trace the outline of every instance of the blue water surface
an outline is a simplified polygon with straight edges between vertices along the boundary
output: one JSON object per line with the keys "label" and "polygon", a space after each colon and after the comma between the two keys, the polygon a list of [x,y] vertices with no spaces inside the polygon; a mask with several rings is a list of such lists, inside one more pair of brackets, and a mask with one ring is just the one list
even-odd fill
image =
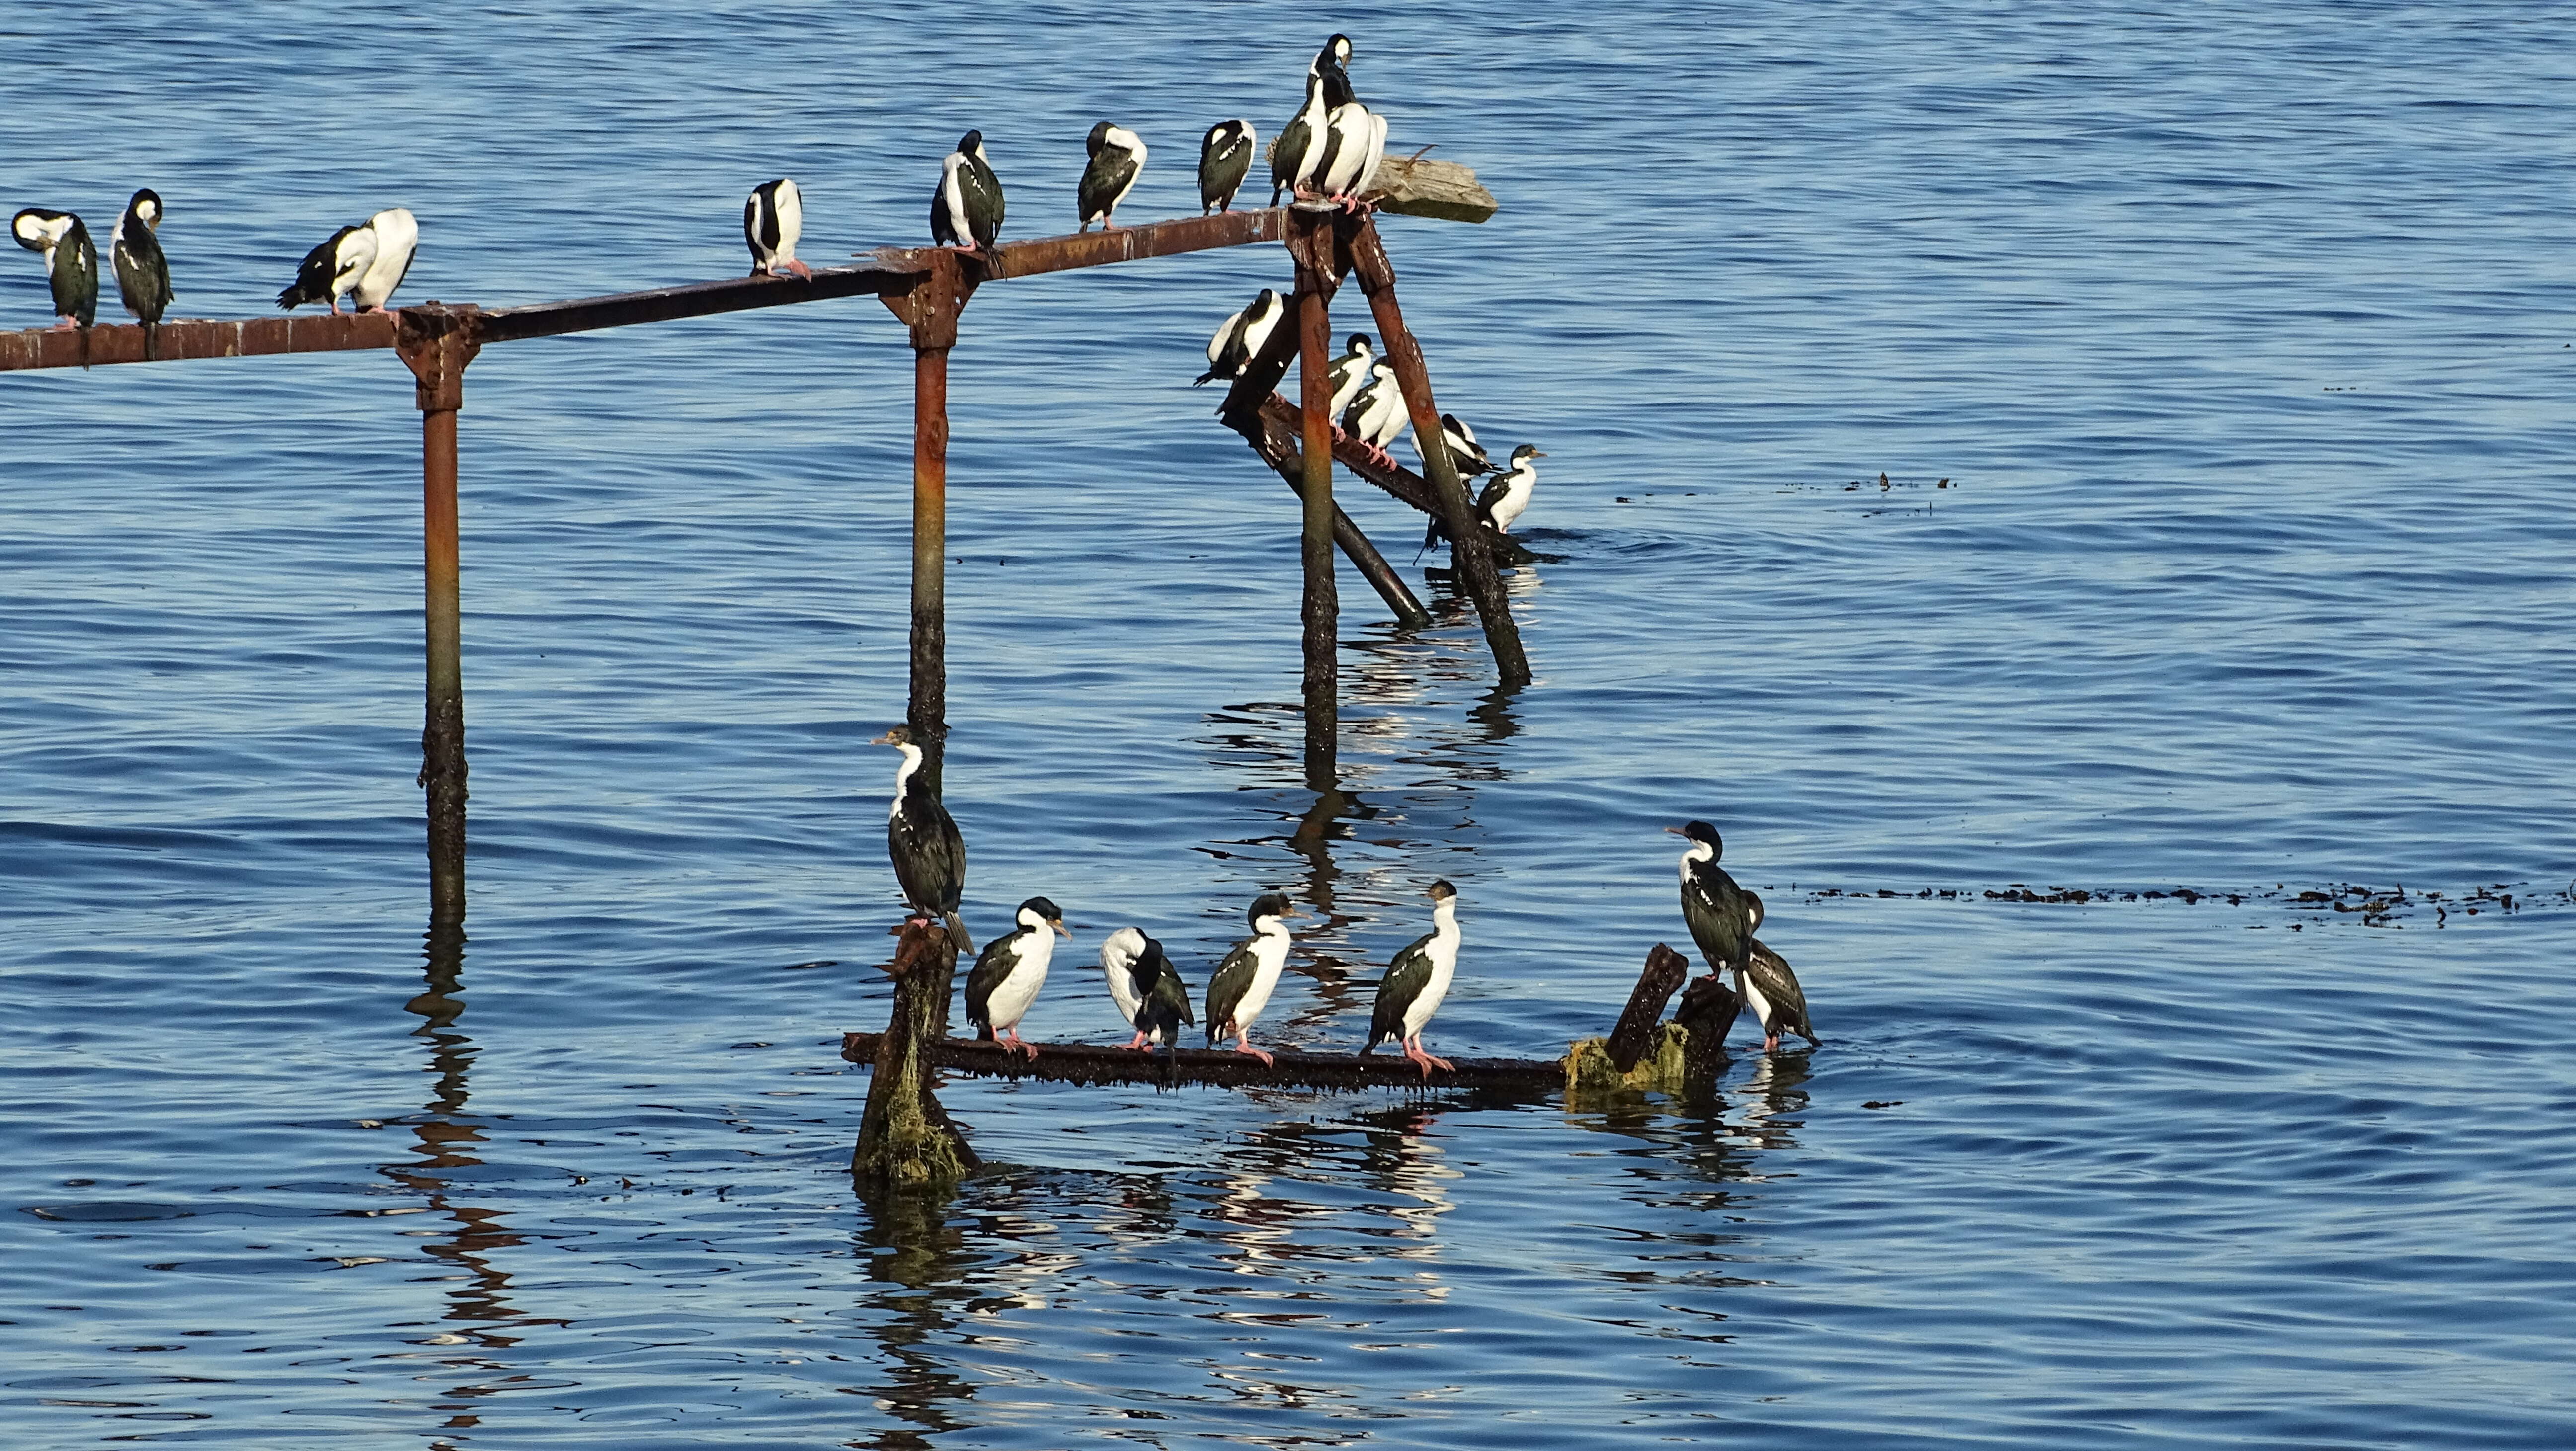
{"label": "blue water surface", "polygon": [[[1115,118],[1154,148],[1126,221],[1193,212],[1196,137],[1228,115],[1274,133],[1333,28],[1394,149],[1471,164],[1503,204],[1487,224],[1383,223],[1444,408],[1549,453],[1509,586],[1538,680],[1500,694],[1471,608],[1410,565],[1439,622],[1408,633],[1345,571],[1341,810],[1318,814],[1299,759],[1297,503],[1185,385],[1215,322],[1290,269],[1265,247],[986,286],[952,360],[948,801],[971,845],[967,916],[988,937],[1033,893],[1064,903],[1076,934],[1025,1028],[1034,1038],[1123,1039],[1090,956],[1116,926],[1147,925],[1199,984],[1260,891],[1287,890],[1314,913],[1260,1037],[1354,1048],[1380,964],[1427,925],[1426,884],[1457,882],[1468,945],[1434,1050],[1547,1058],[1609,1025],[1649,944],[1681,938],[1667,824],[1711,818],[1813,1001],[1821,1049],[1735,1058],[1714,1116],[1673,1104],[950,1085],[990,1171],[945,1203],[864,1203],[844,1173],[867,1082],[838,1041],[886,1018],[885,727],[904,713],[912,356],[900,325],[866,298],[492,347],[467,375],[462,497],[472,908],[461,966],[423,959],[419,446],[411,376],[382,352],[7,375],[0,400],[0,1441],[33,1449],[101,1444],[788,1447],[1884,1445],[2566,1447],[2576,1306],[2576,996],[2568,986],[2576,742],[2574,26],[2547,6],[1455,7],[196,6],[16,8],[0,154],[8,204],[76,208],[102,240],[133,187],[160,191],[181,316],[257,316],[331,228],[404,204],[424,233],[402,300],[511,304],[739,274],[741,197],[778,174],[802,184],[809,262],[922,241],[940,154],[980,126],[1023,238],[1071,230],[1085,132]],[[1348,475],[1337,496],[1400,563],[1420,518]],[[0,255],[0,326],[51,320],[38,260]]]}

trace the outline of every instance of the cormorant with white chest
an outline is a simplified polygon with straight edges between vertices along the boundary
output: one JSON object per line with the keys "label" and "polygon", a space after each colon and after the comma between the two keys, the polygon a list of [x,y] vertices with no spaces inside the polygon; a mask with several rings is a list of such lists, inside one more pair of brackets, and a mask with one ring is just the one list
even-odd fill
{"label": "cormorant with white chest", "polygon": [[996,1040],[1009,1050],[1024,1051],[1033,1062],[1038,1049],[1019,1037],[1016,1029],[1045,981],[1057,935],[1071,936],[1056,905],[1043,896],[1026,899],[1016,912],[1016,928],[991,942],[979,957],[966,983],[965,1002],[968,1019],[978,1027],[980,1037]]}
{"label": "cormorant with white chest", "polygon": [[1292,940],[1283,919],[1300,914],[1286,895],[1274,892],[1261,896],[1247,908],[1247,921],[1254,934],[1237,944],[1221,962],[1211,979],[1205,1002],[1207,1042],[1212,1046],[1229,1033],[1236,1038],[1236,1050],[1258,1058],[1266,1067],[1273,1062],[1272,1054],[1249,1046],[1247,1031],[1266,1005],[1280,978]]}
{"label": "cormorant with white chest", "polygon": [[1376,356],[1371,340],[1366,333],[1353,333],[1348,338],[1345,352],[1333,360],[1327,372],[1333,388],[1328,410],[1337,434],[1341,431],[1339,421],[1352,399],[1373,376]]}
{"label": "cormorant with white chest", "polygon": [[1247,121],[1239,118],[1216,123],[1203,138],[1198,170],[1203,213],[1229,210],[1258,152],[1256,129]]}
{"label": "cormorant with white chest", "polygon": [[1149,151],[1139,134],[1104,120],[1095,124],[1087,139],[1089,158],[1078,189],[1079,231],[1087,230],[1092,221],[1099,220],[1105,229],[1115,229],[1114,210],[1138,181]]}
{"label": "cormorant with white chest", "polygon": [[916,778],[926,758],[912,726],[898,724],[873,742],[897,748],[902,754],[888,825],[889,855],[908,905],[918,914],[940,914],[959,953],[975,950],[958,911],[965,871],[965,854],[960,833],[934,790]]}
{"label": "cormorant with white chest", "polygon": [[1741,974],[1764,914],[1759,897],[1739,885],[1718,862],[1724,848],[1717,829],[1706,821],[1694,820],[1681,827],[1666,827],[1667,832],[1685,837],[1689,844],[1679,861],[1681,903],[1685,921],[1714,976],[1731,969]]}
{"label": "cormorant with white chest", "polygon": [[1405,1057],[1419,1066],[1426,1080],[1433,1067],[1454,1072],[1454,1064],[1425,1052],[1420,1036],[1452,986],[1461,938],[1455,915],[1457,892],[1446,879],[1434,882],[1428,889],[1435,911],[1435,930],[1413,941],[1395,956],[1379,987],[1368,1037],[1360,1051],[1365,1056],[1382,1043],[1400,1042]]}
{"label": "cormorant with white chest", "polygon": [[1273,194],[1270,205],[1277,206],[1283,190],[1295,195],[1306,195],[1323,153],[1329,109],[1324,102],[1325,79],[1310,72],[1305,102],[1294,118],[1281,129],[1272,157]]}
{"label": "cormorant with white chest", "polygon": [[1312,189],[1347,212],[1361,208],[1359,197],[1376,172],[1382,159],[1387,122],[1354,100],[1328,111],[1325,128],[1325,147],[1312,172]]}
{"label": "cormorant with white chest", "polygon": [[1392,469],[1395,465],[1386,449],[1409,425],[1409,416],[1394,369],[1383,363],[1373,364],[1370,379],[1355,394],[1339,419],[1343,432],[1381,464]]}
{"label": "cormorant with white chest", "polygon": [[29,207],[13,217],[13,234],[21,246],[41,254],[47,270],[52,301],[59,320],[56,330],[91,327],[95,322],[99,267],[95,247],[83,220],[73,213]]}
{"label": "cormorant with white chest", "polygon": [[[1509,467],[1487,480],[1474,503],[1474,513],[1498,534],[1509,534],[1511,524],[1525,512],[1535,488],[1536,472],[1531,460],[1548,455],[1526,443],[1514,449]],[[1426,528],[1422,549],[1449,538],[1445,521],[1434,514]],[[1457,441],[1451,440],[1454,460]]]}
{"label": "cormorant with white chest", "polygon": [[1737,994],[1744,1007],[1752,1011],[1764,1032],[1764,1051],[1777,1050],[1783,1031],[1796,1032],[1812,1046],[1821,1045],[1811,1025],[1802,988],[1787,961],[1758,940],[1753,942],[1747,960],[1737,975]]}
{"label": "cormorant with white chest", "polygon": [[1285,314],[1284,303],[1274,289],[1264,288],[1247,307],[1229,316],[1212,336],[1205,353],[1211,366],[1192,382],[1194,387],[1220,379],[1234,379],[1261,350]]}
{"label": "cormorant with white chest", "polygon": [[782,178],[755,186],[745,202],[743,221],[744,237],[752,259],[751,276],[775,276],[782,268],[800,280],[811,280],[811,266],[797,259],[795,251],[801,236],[801,191],[791,178]]}
{"label": "cormorant with white chest", "polygon": [[1001,184],[986,155],[980,130],[972,130],[962,135],[956,148],[943,161],[942,181],[932,200],[931,219],[934,243],[968,252],[988,253],[994,248],[1007,208]]}
{"label": "cormorant with white chest", "polygon": [[135,191],[112,236],[111,257],[124,307],[139,320],[144,330],[144,354],[147,360],[155,356],[157,327],[174,295],[166,258],[157,240],[157,225],[164,207],[158,195],[148,188]]}
{"label": "cormorant with white chest", "polygon": [[420,230],[413,213],[403,208],[388,208],[371,215],[365,226],[375,239],[375,256],[359,277],[351,293],[352,305],[361,312],[383,309],[390,314],[399,312],[387,306],[390,296],[404,280],[416,254]]}
{"label": "cormorant with white chest", "polygon": [[1123,1018],[1136,1030],[1127,1048],[1176,1047],[1179,1026],[1195,1024],[1185,983],[1159,943],[1133,926],[1120,929],[1104,940],[1099,959],[1114,1003]]}

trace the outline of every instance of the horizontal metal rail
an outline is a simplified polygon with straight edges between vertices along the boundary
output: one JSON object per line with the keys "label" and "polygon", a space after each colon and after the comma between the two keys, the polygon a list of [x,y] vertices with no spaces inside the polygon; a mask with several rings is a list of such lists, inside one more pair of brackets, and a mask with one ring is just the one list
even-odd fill
{"label": "horizontal metal rail", "polygon": [[[483,310],[451,305],[472,345],[489,344],[856,296],[887,296],[908,293],[929,278],[931,249],[883,249],[856,266],[815,269],[811,278],[748,276],[586,298]],[[1281,239],[1284,213],[1279,209],[1251,209],[1001,244],[991,258],[963,258],[968,282],[1018,278]],[[275,316],[241,320],[165,320],[158,328],[149,362],[393,348],[398,336],[392,314],[374,312]],[[0,334],[0,372],[147,362],[141,324],[116,324],[84,329],[36,329]]]}

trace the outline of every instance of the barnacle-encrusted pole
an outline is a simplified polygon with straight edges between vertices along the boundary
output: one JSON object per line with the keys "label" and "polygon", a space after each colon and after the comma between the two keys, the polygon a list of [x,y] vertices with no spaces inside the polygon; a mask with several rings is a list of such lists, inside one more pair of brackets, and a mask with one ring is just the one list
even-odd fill
{"label": "barnacle-encrusted pole", "polygon": [[873,1041],[873,1074],[850,1170],[855,1180],[878,1189],[932,1189],[956,1183],[980,1163],[934,1094],[934,1066],[923,1052],[925,1043],[941,1042],[957,953],[943,925],[913,920],[899,929],[896,956],[886,969],[897,985],[887,1031]]}

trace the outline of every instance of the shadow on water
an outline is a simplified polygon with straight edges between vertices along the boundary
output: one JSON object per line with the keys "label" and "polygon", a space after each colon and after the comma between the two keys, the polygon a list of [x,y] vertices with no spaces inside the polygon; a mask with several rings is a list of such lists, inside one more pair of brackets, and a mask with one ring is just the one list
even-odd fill
{"label": "shadow on water", "polygon": [[[455,1201],[451,1181],[485,1162],[473,1151],[484,1142],[482,1128],[467,1117],[470,1069],[477,1052],[471,1038],[454,1027],[465,1009],[460,976],[466,939],[460,925],[437,920],[426,937],[425,991],[404,1004],[405,1010],[425,1020],[413,1033],[429,1040],[433,1092],[424,1112],[410,1121],[419,1161],[380,1166],[385,1176],[424,1197],[430,1210],[453,1224],[443,1239],[423,1243],[424,1255],[462,1272],[448,1278],[446,1320],[455,1327],[429,1339],[431,1344],[469,1344],[486,1351],[503,1351],[521,1339],[494,1327],[570,1323],[530,1317],[513,1308],[507,1296],[511,1277],[490,1262],[491,1252],[524,1244],[498,1211]],[[476,1398],[494,1395],[507,1387],[467,1383],[447,1387],[437,1408],[453,1413],[443,1431],[467,1431],[481,1424],[469,1408]],[[503,1360],[461,1353],[441,1360],[450,1369],[471,1376],[508,1374],[513,1368]],[[448,1440],[433,1438],[433,1451],[444,1451]]]}

